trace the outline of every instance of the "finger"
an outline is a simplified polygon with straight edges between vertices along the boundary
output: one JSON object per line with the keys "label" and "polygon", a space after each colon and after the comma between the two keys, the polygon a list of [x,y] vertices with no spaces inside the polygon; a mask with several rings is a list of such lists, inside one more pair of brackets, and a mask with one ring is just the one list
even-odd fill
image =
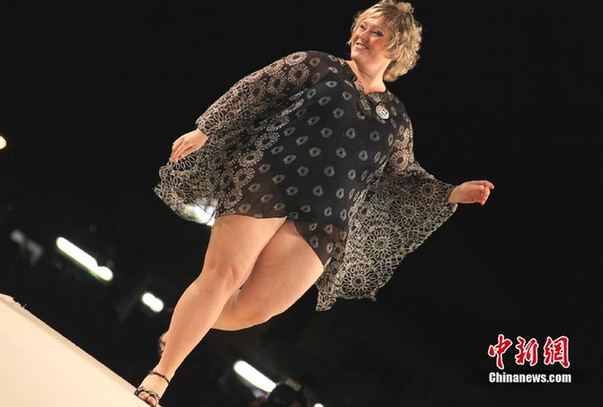
{"label": "finger", "polygon": [[172,154],[172,157],[176,158],[177,157],[179,158],[183,152],[184,151],[185,151],[187,147],[185,143],[181,143]]}
{"label": "finger", "polygon": [[178,160],[180,153],[177,151],[178,152],[174,152],[170,157],[170,161],[175,162]]}
{"label": "finger", "polygon": [[493,189],[494,188],[494,184],[489,181],[485,180],[480,181],[482,184],[483,185],[489,189]]}
{"label": "finger", "polygon": [[469,199],[470,203],[480,203],[481,201],[481,195],[482,197],[481,191],[477,190],[475,190],[471,195],[470,193]]}
{"label": "finger", "polygon": [[181,145],[186,142],[186,138],[183,137],[185,136],[182,136],[180,137],[174,141],[172,145],[173,147],[177,147]]}
{"label": "finger", "polygon": [[170,156],[170,161],[174,162],[176,158],[178,155],[178,149],[177,149],[173,151],[172,152]]}
{"label": "finger", "polygon": [[178,160],[179,160],[185,157],[190,154],[193,150],[193,146],[189,146],[187,147],[182,149],[181,153],[178,156]]}
{"label": "finger", "polygon": [[181,153],[178,158],[179,160],[182,159],[188,155],[189,155],[190,151],[190,148],[186,148],[188,149],[184,149]]}
{"label": "finger", "polygon": [[487,188],[485,191],[485,192],[482,197],[482,204],[483,206],[486,202],[489,196],[490,192],[488,191],[491,191]]}
{"label": "finger", "polygon": [[485,180],[472,180],[474,181],[470,181],[467,183],[474,185],[482,185],[489,188],[493,189],[494,188],[494,184],[489,181]]}
{"label": "finger", "polygon": [[190,144],[191,145],[187,145],[187,147],[183,150],[183,154],[188,155],[195,151],[195,149],[194,145]]}
{"label": "finger", "polygon": [[481,190],[477,197],[476,202],[482,205],[483,205],[484,198],[484,194]]}
{"label": "finger", "polygon": [[181,156],[182,152],[181,148],[180,150],[179,148],[178,151],[173,154],[173,161],[175,162],[179,160]]}
{"label": "finger", "polygon": [[478,182],[482,185],[483,185],[488,188],[492,189],[494,188],[494,184],[487,180],[480,180],[476,182]]}
{"label": "finger", "polygon": [[480,189],[477,198],[477,202],[481,204],[482,205],[484,204],[488,194],[489,190],[488,188],[482,185],[480,185]]}

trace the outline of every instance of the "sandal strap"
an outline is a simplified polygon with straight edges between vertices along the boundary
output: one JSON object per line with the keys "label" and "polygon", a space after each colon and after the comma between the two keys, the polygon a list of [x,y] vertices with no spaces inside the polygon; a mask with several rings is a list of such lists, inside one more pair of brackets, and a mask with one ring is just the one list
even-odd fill
{"label": "sandal strap", "polygon": [[134,395],[138,396],[141,392],[145,392],[155,399],[156,405],[158,404],[161,397],[157,392],[144,386],[140,386],[135,390]]}
{"label": "sandal strap", "polygon": [[169,386],[170,382],[170,378],[169,380],[164,374],[157,372],[153,370],[150,370],[148,374],[151,375],[156,375],[162,377],[168,384]]}

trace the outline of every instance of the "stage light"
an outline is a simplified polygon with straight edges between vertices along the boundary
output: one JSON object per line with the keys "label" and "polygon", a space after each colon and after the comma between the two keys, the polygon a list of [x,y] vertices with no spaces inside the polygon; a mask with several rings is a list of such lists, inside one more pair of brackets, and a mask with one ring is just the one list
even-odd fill
{"label": "stage light", "polygon": [[154,312],[158,313],[162,311],[164,307],[164,302],[160,299],[151,293],[149,292],[145,292],[141,297],[141,301],[149,308]]}
{"label": "stage light", "polygon": [[241,360],[239,360],[234,363],[233,369],[239,376],[252,385],[268,393],[272,391],[275,388],[276,384],[252,366],[246,362]]}
{"label": "stage light", "polygon": [[108,268],[104,266],[98,266],[96,259],[66,239],[59,236],[56,240],[56,246],[62,253],[77,263],[85,270],[89,272],[95,278],[108,282],[113,279],[113,272]]}
{"label": "stage light", "polygon": [[0,150],[3,149],[7,146],[7,141],[5,137],[1,134],[0,135]]}

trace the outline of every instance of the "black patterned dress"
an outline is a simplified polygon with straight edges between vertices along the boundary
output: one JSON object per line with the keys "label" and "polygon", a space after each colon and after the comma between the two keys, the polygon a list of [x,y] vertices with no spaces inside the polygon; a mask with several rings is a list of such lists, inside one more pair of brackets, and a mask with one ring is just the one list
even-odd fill
{"label": "black patterned dress", "polygon": [[401,101],[389,91],[364,94],[361,84],[345,60],[320,51],[301,51],[284,57],[238,81],[196,120],[197,127],[208,136],[206,145],[175,163],[169,162],[159,170],[160,181],[153,191],[182,218],[194,221],[190,208],[199,207],[207,212],[215,211],[216,217],[232,214],[252,216],[257,218],[284,217],[293,220],[298,231],[313,249],[324,265],[324,272],[315,284],[318,290],[317,310],[329,310],[338,298],[376,298],[377,290],[388,281],[404,256],[418,246],[455,212],[457,205],[446,202],[454,185],[437,180],[417,163],[413,155],[411,122]]}

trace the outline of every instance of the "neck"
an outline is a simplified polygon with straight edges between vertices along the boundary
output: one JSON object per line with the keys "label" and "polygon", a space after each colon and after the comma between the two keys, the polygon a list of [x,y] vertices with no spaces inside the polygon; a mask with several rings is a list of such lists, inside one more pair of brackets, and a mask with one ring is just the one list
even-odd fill
{"label": "neck", "polygon": [[355,60],[348,61],[348,62],[348,63],[362,84],[363,88],[365,92],[384,92],[386,89],[383,79],[384,73],[388,65],[372,66],[362,64],[358,64]]}

